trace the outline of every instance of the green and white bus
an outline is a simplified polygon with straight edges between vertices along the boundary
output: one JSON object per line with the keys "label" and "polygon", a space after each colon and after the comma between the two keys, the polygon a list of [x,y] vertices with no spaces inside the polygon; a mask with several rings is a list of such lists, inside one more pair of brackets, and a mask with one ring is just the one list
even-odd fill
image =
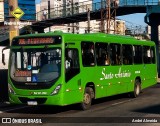
{"label": "green and white bus", "polygon": [[[140,94],[141,90],[157,83],[157,70],[155,46],[154,42],[148,41],[141,41],[132,37],[116,35],[109,35],[101,33],[79,34],[72,34],[55,31],[57,32],[53,32],[18,36],[14,38],[10,47],[10,53],[8,75],[8,81],[9,99],[10,103],[18,104],[39,105],[53,105],[64,106],[72,104],[79,103],[84,110],[90,108],[93,99],[95,99],[129,92],[133,97],[137,97]],[[5,57],[2,53],[2,62],[5,63]]]}

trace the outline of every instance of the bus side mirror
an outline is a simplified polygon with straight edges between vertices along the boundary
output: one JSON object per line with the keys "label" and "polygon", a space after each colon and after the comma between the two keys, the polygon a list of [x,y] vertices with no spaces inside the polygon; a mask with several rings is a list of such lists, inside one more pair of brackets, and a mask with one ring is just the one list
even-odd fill
{"label": "bus side mirror", "polygon": [[2,61],[3,65],[7,64],[5,62],[5,54],[2,53]]}

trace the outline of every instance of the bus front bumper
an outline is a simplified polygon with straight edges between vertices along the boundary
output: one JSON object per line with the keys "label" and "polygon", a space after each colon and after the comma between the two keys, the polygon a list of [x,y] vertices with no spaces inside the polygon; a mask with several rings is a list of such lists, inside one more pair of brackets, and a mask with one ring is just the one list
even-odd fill
{"label": "bus front bumper", "polygon": [[54,105],[63,106],[62,102],[61,101],[60,95],[46,96],[25,96],[17,95],[9,94],[9,100],[11,104],[21,104],[36,105]]}

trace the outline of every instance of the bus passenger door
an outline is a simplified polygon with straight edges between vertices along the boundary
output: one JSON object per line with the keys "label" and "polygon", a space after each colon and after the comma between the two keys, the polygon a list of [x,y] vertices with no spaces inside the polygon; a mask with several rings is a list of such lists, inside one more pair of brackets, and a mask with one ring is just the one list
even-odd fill
{"label": "bus passenger door", "polygon": [[65,48],[65,81],[66,83],[65,88],[65,92],[64,99],[66,104],[70,104],[78,102],[80,102],[82,98],[82,91],[80,90],[81,82],[80,75],[79,77],[80,69],[79,56],[78,49],[73,47],[75,46],[73,45],[69,45],[69,48]]}

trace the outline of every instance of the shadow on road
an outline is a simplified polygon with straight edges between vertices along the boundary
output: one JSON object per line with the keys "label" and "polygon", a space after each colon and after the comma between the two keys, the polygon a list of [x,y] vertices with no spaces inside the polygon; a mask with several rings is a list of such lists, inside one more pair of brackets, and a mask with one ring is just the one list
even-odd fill
{"label": "shadow on road", "polygon": [[[70,105],[62,107],[58,106],[46,106],[42,105],[38,106],[27,106],[23,108],[17,109],[13,110],[15,109],[13,109],[5,112],[8,113],[13,113],[30,114],[58,114],[66,112],[68,113],[77,112],[81,111],[80,106],[77,104],[73,104],[75,105]],[[131,99],[133,99],[129,97],[127,93],[126,94],[122,94],[108,97],[98,99],[93,101],[93,104],[91,108],[92,109],[102,106],[110,106],[112,104],[126,100]],[[147,112],[157,113],[155,114],[160,113],[160,104],[159,106],[157,105],[158,106],[148,107],[150,108],[145,108],[137,110],[134,111],[138,112],[144,112],[149,113]],[[160,88],[160,84],[156,85],[151,88]],[[143,95],[138,96],[141,97],[143,97]],[[145,90],[147,90],[146,88]]]}
{"label": "shadow on road", "polygon": [[152,106],[151,106],[140,109],[134,110],[134,112],[144,113],[153,114],[160,114],[160,104]]}
{"label": "shadow on road", "polygon": [[27,106],[23,108],[18,109],[18,108],[14,110],[15,109],[11,110],[5,112],[8,113],[16,113],[20,114],[18,113],[25,114],[54,114],[70,111],[74,111],[78,110],[78,107],[76,105],[62,106],[64,107],[58,106],[46,106],[41,105],[37,106]]}
{"label": "shadow on road", "polygon": [[[38,106],[27,106],[23,108],[18,109],[18,108],[14,110],[14,109],[7,111],[5,112],[8,113],[13,113],[34,114],[54,114],[66,112],[77,112],[81,111],[80,106],[79,104],[73,104],[75,105],[62,106],[64,107],[58,106],[46,106],[42,105]],[[117,95],[109,97],[98,99],[93,101],[93,104],[91,108],[92,109],[97,108],[95,107],[106,105],[106,106],[115,102],[124,100],[125,99],[129,99],[128,95],[126,94],[120,94],[122,95]]]}

